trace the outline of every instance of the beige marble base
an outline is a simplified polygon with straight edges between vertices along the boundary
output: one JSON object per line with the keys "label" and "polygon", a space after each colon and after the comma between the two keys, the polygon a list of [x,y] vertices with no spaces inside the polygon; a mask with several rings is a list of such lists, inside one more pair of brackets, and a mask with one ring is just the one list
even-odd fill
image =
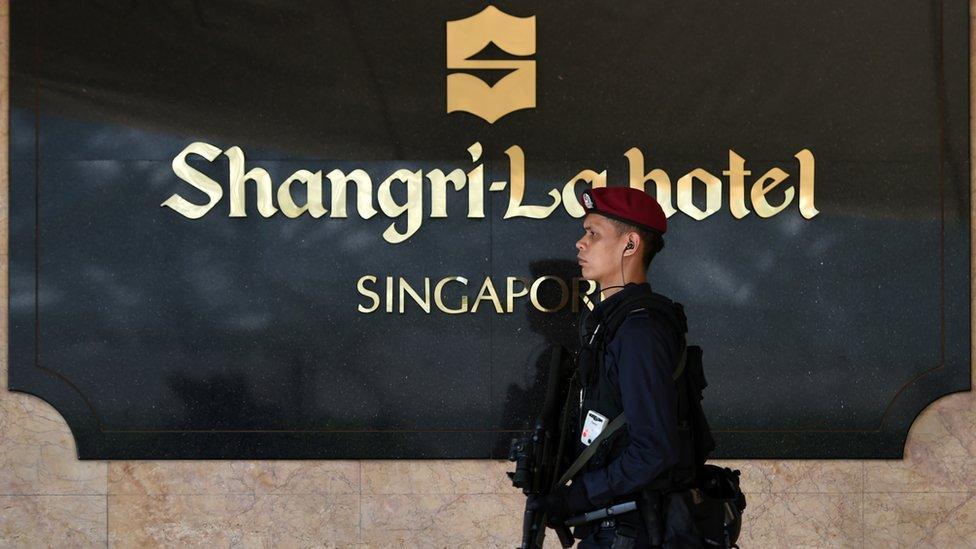
{"label": "beige marble base", "polygon": [[[506,492],[512,488],[504,473],[486,461],[458,460],[435,461],[425,460],[411,460],[389,461],[368,460],[362,462],[363,481],[362,494],[481,494],[501,491]],[[505,485],[500,491],[498,482],[499,478],[504,478]]]}
{"label": "beige marble base", "polygon": [[108,491],[113,495],[217,495],[278,494],[287,495],[360,494],[360,463],[353,461],[115,461],[108,465]]}
{"label": "beige marble base", "polygon": [[311,495],[293,496],[271,495],[181,495],[145,496],[109,495],[108,500],[108,533],[110,545],[118,547],[189,547],[351,547],[359,543],[359,494],[348,495]]}
{"label": "beige marble base", "polygon": [[740,488],[747,493],[858,493],[862,490],[864,470],[860,462],[854,461],[826,461],[804,460],[785,461],[769,460],[715,460],[709,463],[741,471]]}
{"label": "beige marble base", "polygon": [[23,495],[19,496],[0,496],[0,547],[104,547],[106,543],[106,517],[105,496],[72,496]]}
{"label": "beige marble base", "polygon": [[863,535],[862,510],[862,495],[854,493],[842,494],[814,493],[759,493],[747,495],[748,504],[743,522],[743,530],[740,540],[741,547],[861,547]]}
{"label": "beige marble base", "polygon": [[865,495],[864,523],[865,524],[865,547],[976,547],[976,492],[962,493],[886,493]]}
{"label": "beige marble base", "polygon": [[508,495],[494,494],[454,495],[362,495],[362,527],[363,541],[373,547],[511,547],[517,545],[521,535],[521,516],[524,506],[524,497],[517,493]]}
{"label": "beige marble base", "polygon": [[38,399],[22,394],[9,393],[4,390],[4,394],[0,399],[0,483],[0,494],[86,494],[91,495],[106,494],[106,462],[81,461],[77,459],[74,441],[61,416],[51,407]]}

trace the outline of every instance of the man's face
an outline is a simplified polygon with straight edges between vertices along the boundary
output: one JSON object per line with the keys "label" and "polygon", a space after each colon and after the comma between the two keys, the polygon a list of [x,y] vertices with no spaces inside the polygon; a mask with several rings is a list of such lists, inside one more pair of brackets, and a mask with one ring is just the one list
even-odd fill
{"label": "man's face", "polygon": [[581,276],[585,279],[595,281],[603,287],[620,283],[621,271],[621,258],[626,245],[626,232],[618,235],[617,230],[610,220],[599,214],[589,213],[583,219],[584,234],[576,243],[581,270]]}

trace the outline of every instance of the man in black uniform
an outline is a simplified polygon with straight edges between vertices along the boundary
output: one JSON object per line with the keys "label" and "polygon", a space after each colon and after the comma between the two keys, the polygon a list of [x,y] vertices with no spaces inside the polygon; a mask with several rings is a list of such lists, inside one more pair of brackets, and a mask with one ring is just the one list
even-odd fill
{"label": "man in black uniform", "polygon": [[[597,338],[602,323],[618,305],[635,296],[652,294],[645,274],[654,255],[662,249],[667,220],[658,202],[644,191],[622,187],[587,189],[581,197],[586,214],[583,220],[584,234],[576,243],[583,278],[599,283],[602,300],[580,324],[582,349],[579,356],[579,373],[582,386],[579,427],[574,446],[578,456],[618,414],[623,413],[627,423],[607,439],[569,486],[563,486],[534,504],[556,522],[580,513],[635,499],[640,490],[667,476],[668,470],[678,462],[676,405],[677,395],[672,378],[681,350],[680,333],[668,322],[644,309],[629,312],[612,336],[597,348],[585,344]],[[649,547],[648,534],[637,512],[576,528],[576,537],[584,536],[578,547]]]}

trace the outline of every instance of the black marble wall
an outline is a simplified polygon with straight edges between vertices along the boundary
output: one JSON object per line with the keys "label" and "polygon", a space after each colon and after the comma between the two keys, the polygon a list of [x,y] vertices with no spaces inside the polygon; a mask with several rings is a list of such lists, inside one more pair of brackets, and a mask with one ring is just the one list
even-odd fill
{"label": "black marble wall", "polygon": [[[38,395],[66,416],[82,458],[503,458],[509,437],[528,427],[540,403],[549,344],[575,345],[573,302],[553,314],[538,310],[525,295],[500,314],[484,299],[475,313],[424,312],[414,301],[386,313],[385,277],[402,277],[417,290],[451,276],[467,279],[444,286],[445,306],[473,305],[487,276],[506,307],[506,277],[579,276],[574,247],[582,224],[561,205],[546,218],[505,217],[514,184],[507,148],[518,145],[525,154],[525,205],[543,205],[581,170],[605,171],[608,185],[628,185],[628,149],[641,149],[647,171],[660,167],[673,183],[698,167],[722,179],[721,209],[699,221],[681,211],[670,217],[666,245],[649,272],[653,288],[685,304],[692,342],[703,347],[708,380],[705,405],[718,441],[717,457],[822,458],[899,457],[911,422],[926,405],[943,395],[970,388],[968,4],[965,0],[898,3],[877,0],[782,2],[496,2],[506,14],[535,17],[535,107],[509,113],[493,123],[465,112],[446,112],[446,22],[476,15],[484,2],[120,2],[14,1],[11,10],[10,203],[10,388]],[[345,218],[259,214],[254,183],[247,183],[245,217],[229,217],[230,158],[190,156],[189,165],[222,185],[224,198],[197,220],[160,205],[175,193],[201,205],[208,197],[177,177],[172,160],[194,141],[243,152],[246,170],[263,167],[277,186],[297,170],[364,170],[373,178],[373,207],[381,181],[396,170],[484,170],[484,217],[468,217],[469,193],[448,187],[445,217],[431,217],[431,185],[423,182],[420,227],[401,243],[390,243],[384,230],[407,231],[408,215],[360,217],[352,185]],[[730,149],[746,161],[746,205],[754,180],[776,166],[791,175],[768,199],[777,205],[800,180],[797,152],[808,149],[815,159],[815,217],[801,215],[798,195],[776,216],[733,215],[728,176]],[[356,286],[365,275],[377,276],[378,311]],[[560,300],[552,281],[542,287],[542,304]],[[694,204],[705,208],[704,183],[694,183]],[[407,201],[406,185],[396,184],[391,200]],[[479,58],[507,57],[494,43]],[[506,71],[474,70],[489,83]],[[467,149],[477,142],[483,151],[476,162]]]}

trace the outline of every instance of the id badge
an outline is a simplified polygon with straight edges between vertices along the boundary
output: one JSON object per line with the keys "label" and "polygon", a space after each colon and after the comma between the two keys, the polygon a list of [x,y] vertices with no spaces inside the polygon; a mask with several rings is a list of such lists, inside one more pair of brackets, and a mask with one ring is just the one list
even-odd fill
{"label": "id badge", "polygon": [[587,412],[586,418],[584,424],[581,434],[581,441],[584,445],[588,446],[598,437],[605,427],[607,423],[607,417],[602,415],[592,410]]}

